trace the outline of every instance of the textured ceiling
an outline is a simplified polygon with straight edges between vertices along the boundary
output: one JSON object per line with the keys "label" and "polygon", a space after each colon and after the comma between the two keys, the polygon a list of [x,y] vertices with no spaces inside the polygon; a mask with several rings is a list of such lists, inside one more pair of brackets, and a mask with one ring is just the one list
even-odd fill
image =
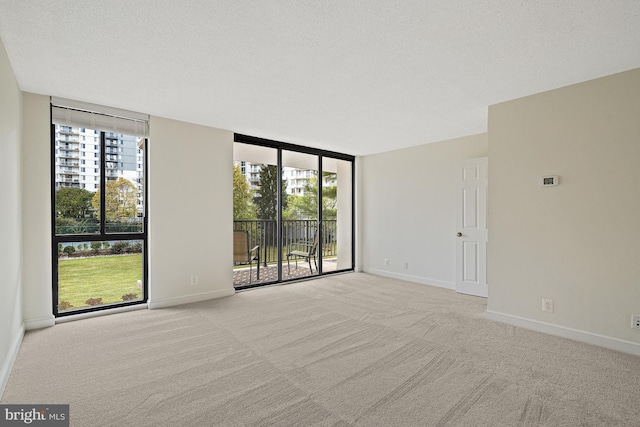
{"label": "textured ceiling", "polygon": [[49,1],[0,0],[0,32],[21,90],[87,101],[232,130],[240,133],[358,155],[365,155],[487,131],[487,106],[496,103],[635,68],[640,67],[640,0],[410,0],[312,1],[308,0],[200,1],[153,0]]}

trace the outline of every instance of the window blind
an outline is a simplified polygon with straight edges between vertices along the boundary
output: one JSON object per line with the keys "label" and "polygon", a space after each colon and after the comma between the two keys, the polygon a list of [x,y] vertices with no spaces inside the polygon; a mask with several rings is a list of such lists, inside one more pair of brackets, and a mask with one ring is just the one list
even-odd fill
{"label": "window blind", "polygon": [[54,124],[84,128],[108,132],[131,135],[141,137],[149,137],[148,127],[149,115],[121,109],[55,97],[51,97],[52,111],[52,120]]}

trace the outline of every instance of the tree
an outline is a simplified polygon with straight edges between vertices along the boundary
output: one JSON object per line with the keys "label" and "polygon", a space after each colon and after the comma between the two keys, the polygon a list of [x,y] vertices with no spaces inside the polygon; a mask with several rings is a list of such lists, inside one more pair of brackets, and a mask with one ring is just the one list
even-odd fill
{"label": "tree", "polygon": [[92,201],[93,193],[84,189],[67,187],[57,190],[55,198],[55,207],[58,217],[67,218],[84,218],[92,215]]}
{"label": "tree", "polygon": [[[106,220],[110,222],[114,222],[137,217],[137,212],[136,206],[137,202],[137,190],[134,184],[130,181],[122,177],[115,181],[110,181],[106,183],[105,205],[106,216]],[[91,202],[98,218],[100,219],[100,189],[94,193]]]}
{"label": "tree", "polygon": [[325,184],[322,191],[323,209],[323,219],[328,220],[333,220],[337,219],[337,173],[323,172],[323,180]]}
{"label": "tree", "polygon": [[234,220],[247,220],[256,219],[256,210],[253,201],[253,192],[250,188],[246,179],[242,173],[239,165],[234,165],[233,180],[233,206]]}
{"label": "tree", "polygon": [[277,219],[277,183],[280,181],[282,197],[282,209],[285,210],[288,204],[288,198],[286,192],[286,181],[278,176],[277,166],[273,165],[260,165],[259,187],[254,198],[254,203],[257,213],[259,219],[269,220],[273,220]]}
{"label": "tree", "polygon": [[[308,181],[304,188],[304,193],[300,196],[290,196],[289,205],[287,210],[284,215],[288,219],[317,219],[318,207],[318,177],[311,177]],[[329,220],[336,219],[337,215],[337,198],[336,173],[323,172],[323,180],[325,184],[322,189],[322,201],[323,207],[322,214],[323,220]]]}

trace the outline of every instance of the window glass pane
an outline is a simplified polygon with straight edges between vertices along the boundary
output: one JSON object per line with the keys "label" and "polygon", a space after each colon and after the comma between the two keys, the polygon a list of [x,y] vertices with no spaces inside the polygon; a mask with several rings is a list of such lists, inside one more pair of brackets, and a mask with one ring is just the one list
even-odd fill
{"label": "window glass pane", "polygon": [[105,207],[106,215],[105,228],[107,233],[120,233],[143,232],[144,200],[144,139],[134,136],[105,132],[105,174],[106,178]]}
{"label": "window glass pane", "polygon": [[283,279],[292,279],[319,274],[318,269],[319,242],[318,211],[318,190],[319,186],[318,171],[318,156],[302,153],[282,150],[283,175],[286,185],[286,189],[282,204],[283,214],[283,248],[284,252]]}
{"label": "window glass pane", "polygon": [[143,300],[143,240],[120,240],[113,241],[62,242],[58,244],[58,312],[62,312],[96,306],[100,306],[129,301]]}
{"label": "window glass pane", "polygon": [[322,246],[323,254],[323,272],[352,268],[352,166],[352,162],[323,157],[323,164],[323,242]]}
{"label": "window glass pane", "polygon": [[55,124],[55,143],[58,148],[55,152],[55,214],[56,234],[60,235],[69,234],[95,234],[100,232],[98,216],[100,209],[100,198],[96,196],[96,192],[99,188],[100,180],[100,169],[86,168],[80,168],[80,157],[92,157],[100,155],[99,146],[79,144],[79,137],[89,133],[93,134],[93,130],[89,130]]}
{"label": "window glass pane", "polygon": [[233,283],[236,288],[259,283],[270,283],[278,280],[277,253],[277,149],[234,143],[233,210],[234,214]]}

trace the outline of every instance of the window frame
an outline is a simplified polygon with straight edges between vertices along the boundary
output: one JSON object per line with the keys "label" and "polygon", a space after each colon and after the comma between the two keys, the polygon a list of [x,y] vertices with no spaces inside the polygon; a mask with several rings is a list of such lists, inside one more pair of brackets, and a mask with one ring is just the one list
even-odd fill
{"label": "window frame", "polygon": [[[107,178],[106,171],[106,131],[98,131],[99,140],[100,158],[99,162],[100,178],[98,186],[101,198],[100,209],[99,232],[90,234],[56,234],[56,140],[55,136],[56,127],[50,110],[50,150],[51,204],[52,282],[52,309],[55,318],[75,315],[124,307],[147,304],[148,300],[148,152],[149,137],[144,135],[143,165],[143,199],[142,232],[107,232],[106,209],[105,199]],[[96,306],[88,306],[60,312],[58,308],[59,300],[59,267],[58,244],[63,243],[106,241],[114,240],[129,241],[133,240],[142,241],[142,298],[134,300],[110,303]],[[51,111],[54,105],[50,105]]]}

